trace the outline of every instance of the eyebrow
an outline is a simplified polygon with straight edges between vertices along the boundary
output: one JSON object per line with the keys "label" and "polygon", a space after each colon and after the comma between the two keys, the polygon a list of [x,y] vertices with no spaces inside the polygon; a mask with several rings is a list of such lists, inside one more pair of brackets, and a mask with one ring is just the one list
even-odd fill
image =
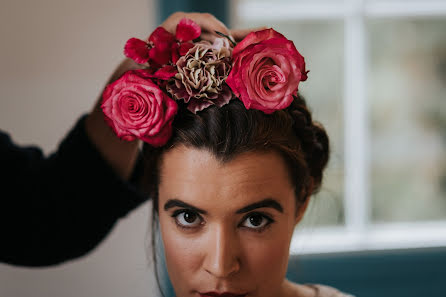
{"label": "eyebrow", "polygon": [[193,206],[182,201],[178,199],[170,199],[165,203],[164,208],[164,210],[168,211],[167,210],[174,207],[180,207],[187,208],[199,213],[207,215],[206,214],[208,213],[206,211]]}
{"label": "eyebrow", "polygon": [[275,209],[280,212],[283,213],[283,208],[280,203],[275,200],[272,198],[267,198],[263,200],[258,202],[253,203],[242,208],[236,211],[237,214],[245,213],[258,208],[263,208],[267,207]]}
{"label": "eyebrow", "polygon": [[[283,214],[283,208],[279,202],[272,198],[266,198],[266,199],[253,203],[242,208],[236,211],[236,214],[239,214],[248,212],[258,208],[263,208],[267,207],[275,209]],[[164,206],[164,210],[168,211],[167,210],[174,207],[180,207],[187,208],[199,213],[206,215],[207,211],[201,209],[184,202],[178,199],[169,199]]]}

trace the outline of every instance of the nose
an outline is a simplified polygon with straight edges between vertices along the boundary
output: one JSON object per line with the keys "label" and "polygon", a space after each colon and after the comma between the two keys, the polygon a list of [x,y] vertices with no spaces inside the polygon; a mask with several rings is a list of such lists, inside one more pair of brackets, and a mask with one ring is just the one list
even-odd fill
{"label": "nose", "polygon": [[240,269],[239,246],[237,236],[230,228],[222,227],[218,227],[213,230],[209,230],[210,234],[209,238],[209,242],[204,261],[204,269],[210,274],[218,278],[227,278],[237,273]]}

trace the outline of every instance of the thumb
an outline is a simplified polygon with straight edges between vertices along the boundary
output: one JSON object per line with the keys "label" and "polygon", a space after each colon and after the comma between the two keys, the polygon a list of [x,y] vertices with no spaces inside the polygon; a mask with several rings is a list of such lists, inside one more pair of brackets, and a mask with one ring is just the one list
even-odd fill
{"label": "thumb", "polygon": [[266,29],[268,28],[264,26],[262,27],[251,28],[239,29],[232,29],[231,28],[230,33],[237,43],[238,42],[239,42],[245,38],[249,33]]}

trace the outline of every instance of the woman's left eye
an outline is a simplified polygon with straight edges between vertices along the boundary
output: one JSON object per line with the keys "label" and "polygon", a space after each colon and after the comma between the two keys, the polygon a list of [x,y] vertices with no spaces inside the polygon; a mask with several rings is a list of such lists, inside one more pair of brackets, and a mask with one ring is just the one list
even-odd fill
{"label": "woman's left eye", "polygon": [[251,214],[245,218],[241,225],[248,228],[256,230],[262,229],[272,223],[273,221],[272,219],[262,214],[258,213],[255,213]]}
{"label": "woman's left eye", "polygon": [[198,226],[202,223],[202,219],[199,214],[193,211],[187,210],[183,210],[175,212],[172,216],[173,218],[174,216],[175,221],[180,227],[187,228],[193,228]]}

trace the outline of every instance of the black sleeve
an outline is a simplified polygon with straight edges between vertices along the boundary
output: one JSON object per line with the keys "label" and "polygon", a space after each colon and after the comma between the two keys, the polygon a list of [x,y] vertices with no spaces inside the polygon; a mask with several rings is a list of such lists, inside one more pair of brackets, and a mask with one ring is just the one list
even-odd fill
{"label": "black sleeve", "polygon": [[[123,181],[105,161],[88,138],[85,129],[85,114],[61,143],[57,151],[46,158],[38,147],[19,147],[13,143],[8,135],[0,131],[0,262],[23,266],[48,266],[79,257],[91,251],[109,232],[118,219],[122,217],[145,201],[147,197],[137,190],[133,183]],[[141,171],[141,158],[131,180],[136,180]]]}

